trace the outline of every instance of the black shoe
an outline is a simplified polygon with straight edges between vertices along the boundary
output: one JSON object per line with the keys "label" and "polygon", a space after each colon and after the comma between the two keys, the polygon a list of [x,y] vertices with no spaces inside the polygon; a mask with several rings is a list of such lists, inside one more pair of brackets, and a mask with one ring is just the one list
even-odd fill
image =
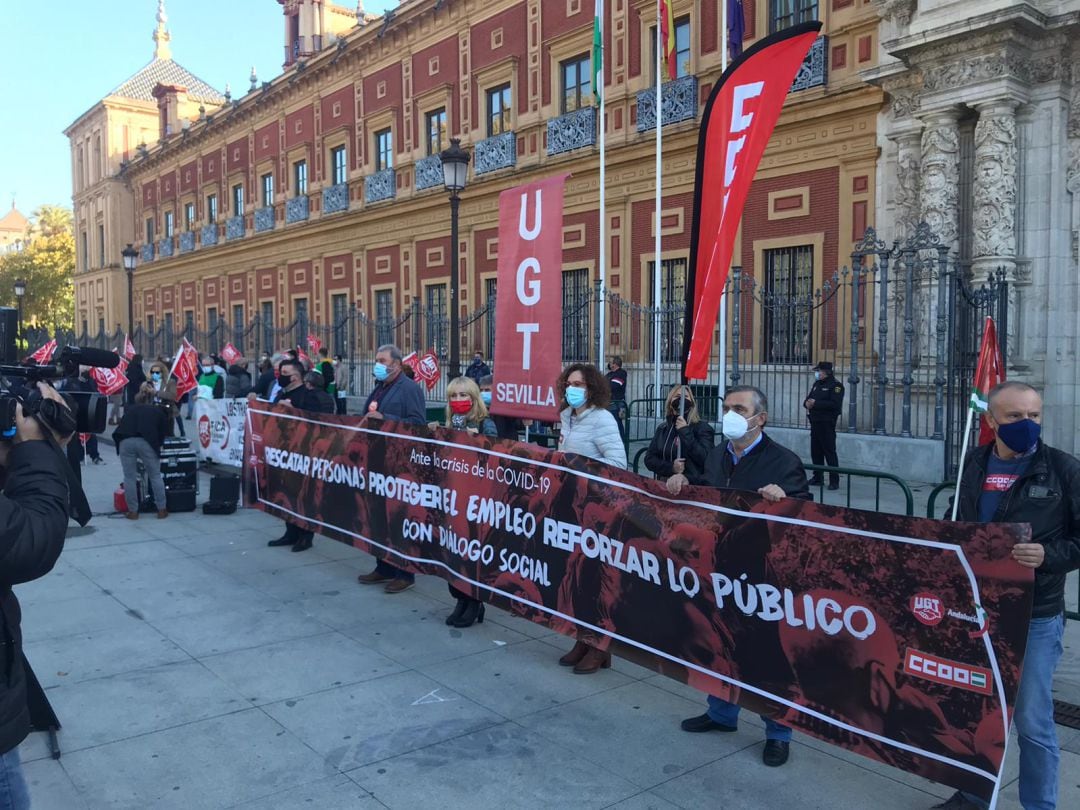
{"label": "black shoe", "polygon": [[808,486],[821,486],[823,483],[823,479],[814,477],[811,477],[807,482]]}
{"label": "black shoe", "polygon": [[470,626],[475,623],[482,623],[484,616],[484,604],[476,600],[469,599],[461,616],[455,621],[454,626],[460,628],[465,628]]}
{"label": "black shoe", "polygon": [[836,491],[840,489],[839,483],[837,482],[835,483],[830,483],[827,488],[830,491]]}
{"label": "black shoe", "polygon": [[313,544],[313,538],[309,535],[298,540],[293,546],[291,550],[293,552],[301,552],[312,548]]}
{"label": "black shoe", "polygon": [[947,801],[932,806],[931,810],[982,810],[981,806],[970,801],[964,796],[962,792],[956,791]]}
{"label": "black shoe", "polygon": [[465,610],[468,603],[468,600],[458,597],[454,611],[446,618],[445,623],[448,626],[454,626],[461,617]]}
{"label": "black shoe", "polygon": [[776,740],[766,740],[765,746],[763,752],[762,760],[765,765],[771,767],[778,767],[783,765],[789,760],[789,755],[790,743]]}
{"label": "black shoe", "polygon": [[683,720],[680,725],[681,729],[686,732],[697,733],[712,731],[718,731],[728,733],[737,731],[737,726],[730,726],[718,723],[706,713],[699,716]]}
{"label": "black shoe", "polygon": [[279,538],[272,540],[266,544],[270,547],[275,547],[290,546],[295,545],[296,539],[288,534],[286,534]]}

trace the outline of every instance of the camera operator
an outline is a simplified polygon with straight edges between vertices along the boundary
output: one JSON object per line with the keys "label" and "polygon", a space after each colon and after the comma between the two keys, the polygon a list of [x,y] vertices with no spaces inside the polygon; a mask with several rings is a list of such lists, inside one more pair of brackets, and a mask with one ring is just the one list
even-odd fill
{"label": "camera operator", "polygon": [[[63,455],[51,444],[63,445],[66,439],[45,428],[35,418],[25,416],[20,404],[16,411],[16,432],[12,443],[0,443],[0,463],[7,476],[0,499],[0,640],[2,647],[0,686],[0,807],[24,810],[30,806],[29,793],[20,762],[18,747],[31,730],[27,693],[27,678],[22,661],[21,612],[11,586],[38,579],[52,569],[62,549],[68,521],[69,490]],[[43,398],[55,401],[67,409],[61,395],[40,381],[37,386]]]}

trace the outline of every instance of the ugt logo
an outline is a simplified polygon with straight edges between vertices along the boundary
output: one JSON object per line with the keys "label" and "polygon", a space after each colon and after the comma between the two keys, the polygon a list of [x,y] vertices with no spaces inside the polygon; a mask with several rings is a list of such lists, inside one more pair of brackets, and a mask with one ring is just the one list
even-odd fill
{"label": "ugt logo", "polygon": [[911,602],[911,610],[914,616],[923,624],[929,626],[935,626],[942,621],[944,613],[940,599],[932,594],[924,592],[913,596]]}

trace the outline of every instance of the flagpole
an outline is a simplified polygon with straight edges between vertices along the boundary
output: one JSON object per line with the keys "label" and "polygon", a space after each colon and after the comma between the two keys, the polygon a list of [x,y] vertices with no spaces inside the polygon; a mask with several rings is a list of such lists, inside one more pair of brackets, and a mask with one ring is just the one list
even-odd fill
{"label": "flagpole", "polygon": [[969,407],[964,431],[962,435],[963,440],[956,485],[954,492],[951,520],[955,521],[957,519],[959,500],[959,490],[960,482],[963,472],[968,448],[970,441],[970,435],[973,423],[974,412],[974,408]]}
{"label": "flagpole", "polygon": [[598,336],[598,367],[604,370],[605,364],[606,298],[606,255],[607,247],[606,230],[607,226],[606,205],[606,131],[605,114],[606,96],[604,85],[603,35],[604,31],[604,0],[597,0],[597,11],[600,41],[598,52],[602,55],[599,64],[594,69],[594,91],[599,99],[599,140],[600,158],[599,181],[600,186],[599,197],[600,240],[599,255],[599,291]]}
{"label": "flagpole", "polygon": [[[728,268],[724,268],[725,276],[725,282],[721,292],[718,322],[719,339],[718,344],[718,392],[719,398],[723,398],[726,390],[727,344],[727,283],[726,272]],[[721,73],[727,69],[729,61],[728,38],[728,0],[721,0]]]}
{"label": "flagpole", "polygon": [[657,400],[656,416],[661,416],[661,407],[659,403],[663,401],[661,373],[661,250],[662,246],[661,231],[662,183],[662,90],[663,61],[662,24],[661,18],[662,4],[658,0],[657,5],[656,50],[655,72],[656,76],[655,103],[656,139],[655,171],[656,175],[655,202],[654,266],[653,302],[654,312],[654,396]]}

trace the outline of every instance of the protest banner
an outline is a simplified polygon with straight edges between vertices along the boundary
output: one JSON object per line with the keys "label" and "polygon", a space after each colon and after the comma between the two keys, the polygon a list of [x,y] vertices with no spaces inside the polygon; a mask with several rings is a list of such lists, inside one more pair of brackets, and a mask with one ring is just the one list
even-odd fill
{"label": "protest banner", "polygon": [[1002,524],[959,524],[837,508],[791,499],[770,505],[755,494],[693,487],[673,499],[660,483],[580,457],[450,431],[297,412],[257,402],[248,412],[244,459],[247,502],[308,529],[359,547],[407,570],[441,576],[473,597],[603,648],[836,745],[920,775],[990,798],[998,787],[1030,617],[1032,573],[1010,559],[1010,548],[1030,536],[1027,527]]}
{"label": "protest banner", "polygon": [[198,398],[194,404],[195,421],[197,429],[196,456],[200,460],[241,468],[243,459],[244,434],[248,404],[247,398],[229,399],[220,399]]}
{"label": "protest banner", "polygon": [[559,419],[554,384],[562,370],[562,320],[561,311],[563,192],[567,174],[563,174],[501,192],[499,200],[499,222],[496,342],[500,358],[495,368],[490,411],[495,415],[550,421]]}

